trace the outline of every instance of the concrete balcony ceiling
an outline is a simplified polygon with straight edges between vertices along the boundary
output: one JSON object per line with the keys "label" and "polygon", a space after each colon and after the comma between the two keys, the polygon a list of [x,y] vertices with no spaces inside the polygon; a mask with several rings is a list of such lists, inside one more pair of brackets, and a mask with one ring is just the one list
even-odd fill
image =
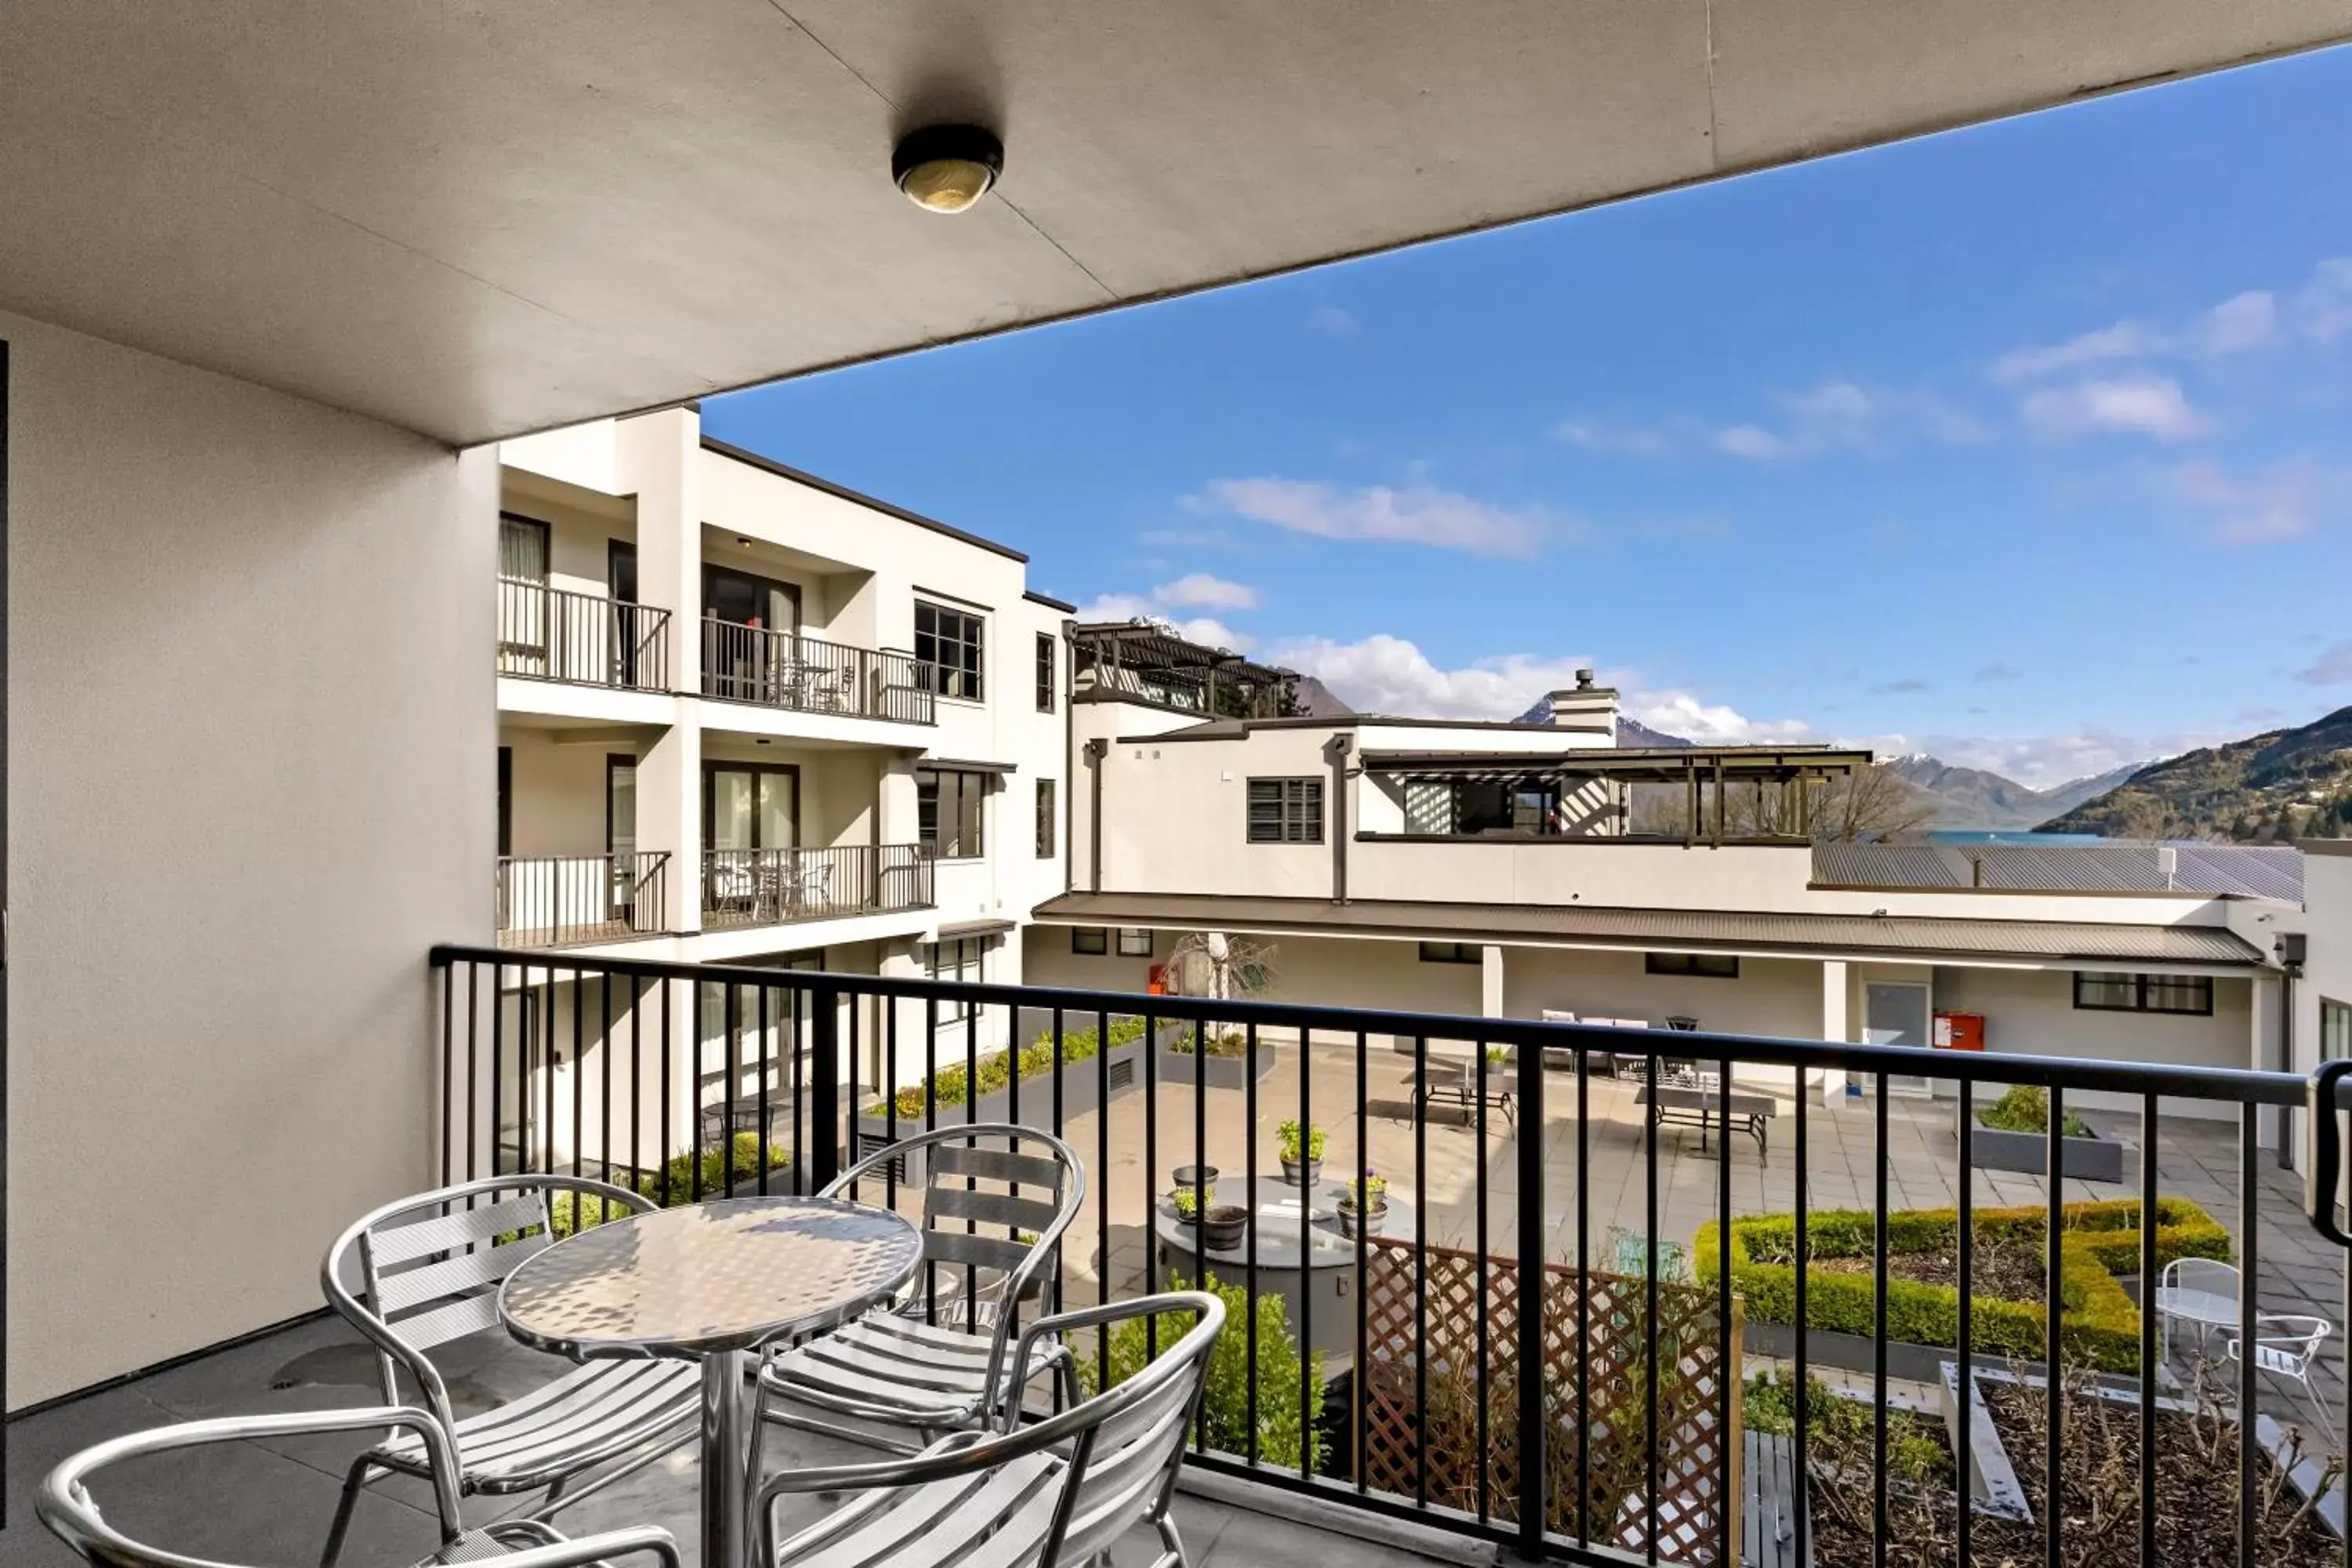
{"label": "concrete balcony ceiling", "polygon": [[[1213,6],[1111,0],[1075,7],[1045,0],[392,0],[371,6],[261,0],[229,7],[92,0],[19,0],[0,9],[0,307],[468,444],[1819,155],[2314,47],[2352,36],[2352,0],[1298,0]],[[897,132],[960,118],[1000,128],[1008,160],[998,195],[955,220],[918,213],[892,187],[887,161]]]}

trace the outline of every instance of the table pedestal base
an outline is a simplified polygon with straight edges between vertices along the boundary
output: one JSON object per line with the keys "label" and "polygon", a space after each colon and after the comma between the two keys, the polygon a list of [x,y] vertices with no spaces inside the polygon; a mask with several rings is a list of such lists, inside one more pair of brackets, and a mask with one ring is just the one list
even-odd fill
{"label": "table pedestal base", "polygon": [[739,1350],[707,1352],[701,1359],[700,1465],[701,1562],[705,1568],[745,1568],[748,1521],[744,1403],[748,1356]]}

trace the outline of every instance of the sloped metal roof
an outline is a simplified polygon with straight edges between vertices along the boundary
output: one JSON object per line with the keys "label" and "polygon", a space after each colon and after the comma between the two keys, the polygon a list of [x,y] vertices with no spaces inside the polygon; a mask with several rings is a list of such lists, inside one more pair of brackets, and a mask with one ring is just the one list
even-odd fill
{"label": "sloped metal roof", "polygon": [[2217,927],[1765,912],[1361,900],[1339,905],[1325,900],[1107,892],[1066,894],[1036,908],[1036,919],[1066,924],[1124,925],[1527,942],[1559,941],[1646,949],[1776,951],[1797,954],[1887,953],[1918,960],[1984,958],[2095,964],[2169,964],[2250,967],[2263,963],[2259,951],[2225,929]]}
{"label": "sloped metal roof", "polygon": [[2179,892],[2257,898],[2300,904],[2303,896],[2301,852],[2290,847],[2223,845],[2186,841],[2038,846],[2014,844],[1945,845],[1825,843],[1814,847],[1813,879],[1819,885],[1877,888],[1977,888],[2020,890],[2113,892]]}

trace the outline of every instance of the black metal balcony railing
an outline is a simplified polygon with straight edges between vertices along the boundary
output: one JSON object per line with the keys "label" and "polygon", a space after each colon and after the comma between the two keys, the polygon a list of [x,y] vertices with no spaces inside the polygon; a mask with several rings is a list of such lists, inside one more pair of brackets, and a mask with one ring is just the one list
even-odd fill
{"label": "black metal balcony railing", "polygon": [[498,673],[565,682],[653,691],[667,690],[667,610],[512,578],[501,578],[498,584]]}
{"label": "black metal balcony railing", "polygon": [[497,863],[496,910],[499,945],[512,948],[552,947],[659,933],[665,929],[665,896],[669,855],[664,851],[635,854],[546,858],[500,858]]}
{"label": "black metal balcony railing", "polygon": [[904,653],[872,650],[707,616],[702,623],[703,692],[705,696],[811,712],[921,723],[934,722],[936,707],[930,667]]}
{"label": "black metal balcony railing", "polygon": [[933,864],[917,845],[850,845],[830,847],[705,851],[703,863],[702,904],[705,930],[719,930],[927,908],[933,903]]}
{"label": "black metal balcony railing", "polygon": [[[2216,1404],[2187,1408],[2160,1385],[2158,1324],[2112,1278],[2136,1272],[2144,1303],[2170,1258],[2229,1253],[2240,1268],[2239,1321],[2256,1315],[2263,1194],[2257,1119],[2302,1101],[2303,1080],[2277,1074],[1415,1014],[630,961],[522,960],[489,950],[438,948],[443,1179],[561,1168],[639,1184],[664,1204],[745,1190],[812,1192],[861,1153],[929,1125],[1010,1121],[1064,1135],[1087,1163],[1087,1201],[1048,1286],[1052,1308],[1142,1294],[1205,1264],[1233,1300],[1244,1375],[1209,1389],[1191,1462],[1576,1564],[1743,1562],[1809,1563],[1814,1529],[1845,1531],[1849,1562],[1895,1563],[1930,1515],[1941,1535],[1923,1562],[2083,1561],[2063,1454],[2092,1410],[2105,1443],[2137,1441],[2137,1458],[2100,1481],[2137,1489],[2104,1525],[2137,1563],[2158,1562],[2158,1467],[2187,1463],[2192,1446],[2158,1425],[2196,1420],[2231,1489],[2210,1510],[2226,1548],[2197,1560],[2268,1563],[2293,1488],[2270,1489],[2253,1357],[2229,1361]],[[2118,1203],[2002,1209],[1980,1204],[1971,1140],[1996,1083],[2047,1093],[2046,1170],[2072,1170],[2070,1107],[2137,1133],[2140,1169]],[[1941,1216],[1896,1211],[1898,1088],[1926,1079],[1953,1090],[1937,1126],[1958,1129],[1955,1201]],[[1795,1089],[1788,1133],[1693,1166],[1654,1112],[1727,1103],[1741,1131],[1741,1074]],[[1929,1422],[1888,1398],[1890,1349],[1942,1332],[1964,1458],[1918,1461]],[[1957,1321],[1890,1321],[1890,1260],[1921,1226],[1952,1241],[1934,1260],[1957,1273]],[[2189,1165],[2235,1171],[2236,1187],[2192,1242],[2158,1174],[2167,1142],[2200,1139]],[[1750,1331],[1778,1321],[1782,1405],[1838,1404],[1838,1420],[1746,1421]],[[1973,1436],[1992,1413],[2023,1423],[2009,1493],[1987,1489]],[[1872,1092],[1850,1112],[1807,1101],[1807,1077],[1847,1073]],[[919,1204],[920,1170],[888,1168],[856,1195],[882,1205]],[[1797,1477],[1781,1534],[1755,1535],[1759,1490]],[[1125,1342],[1076,1347],[1099,1376],[1150,1352]],[[1826,1364],[1852,1369],[1853,1393],[1795,1394]],[[1223,1247],[1186,1218],[1183,1191],[1206,1198],[1208,1225],[1239,1232]],[[2058,1312],[1979,1295],[1996,1271],[2008,1296],[2041,1294]],[[2336,1147],[2315,1136],[2325,1210]],[[1807,1507],[1805,1486],[1840,1489],[1835,1515]],[[1206,1188],[1179,1189],[1174,1167],[1214,1165]],[[2072,1373],[2087,1363],[2105,1370],[2103,1391]],[[2201,1105],[2211,1130],[2175,1114]]]}

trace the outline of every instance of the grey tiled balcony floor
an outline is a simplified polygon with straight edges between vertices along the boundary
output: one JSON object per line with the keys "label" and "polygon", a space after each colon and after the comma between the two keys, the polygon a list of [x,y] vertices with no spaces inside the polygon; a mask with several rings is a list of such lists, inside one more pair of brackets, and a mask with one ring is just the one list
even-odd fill
{"label": "grey tiled balcony floor", "polygon": [[[7,1528],[0,1531],[0,1562],[11,1568],[46,1568],[80,1561],[37,1522],[32,1503],[40,1477],[72,1451],[114,1435],[166,1423],[235,1413],[317,1409],[374,1403],[373,1361],[340,1321],[312,1321],[13,1423],[7,1458]],[[109,1518],[135,1538],[197,1555],[274,1568],[310,1568],[317,1563],[345,1468],[365,1439],[333,1436],[228,1447],[113,1470],[93,1489]],[[1344,1540],[1306,1523],[1234,1509],[1201,1497],[1179,1496],[1175,1513],[1195,1568],[1306,1568],[1344,1550],[1352,1568],[1428,1568],[1428,1560],[1391,1545]],[[694,1564],[698,1468],[690,1445],[587,1500],[558,1521],[568,1535],[647,1522],[668,1528]],[[413,1563],[436,1546],[429,1493],[399,1481],[363,1500],[342,1562],[352,1568]],[[567,1365],[488,1333],[448,1346],[438,1359],[462,1411],[520,1393]],[[874,1450],[771,1426],[768,1440],[769,1468],[877,1459]],[[1151,1562],[1158,1538],[1141,1531],[1113,1553],[1118,1568]],[[499,1500],[481,1500],[466,1513],[469,1524],[497,1517]]]}

